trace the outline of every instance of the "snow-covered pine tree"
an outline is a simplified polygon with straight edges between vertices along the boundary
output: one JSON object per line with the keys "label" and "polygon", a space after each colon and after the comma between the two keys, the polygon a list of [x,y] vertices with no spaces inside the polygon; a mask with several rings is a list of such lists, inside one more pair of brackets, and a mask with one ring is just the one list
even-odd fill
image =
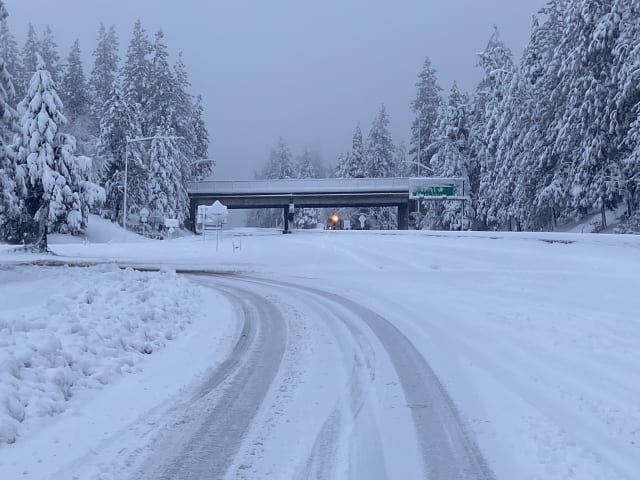
{"label": "snow-covered pine tree", "polygon": [[[9,27],[6,15],[0,22],[0,57],[4,60],[5,66],[10,73],[12,78],[15,91],[15,98],[22,98],[25,88],[22,82],[23,75],[22,71],[23,67],[17,42]],[[13,97],[9,100],[13,103]]]}
{"label": "snow-covered pine tree", "polygon": [[571,162],[571,207],[579,215],[585,214],[595,207],[602,212],[602,227],[606,228],[605,210],[616,206],[620,199],[621,167],[616,154],[618,144],[610,126],[612,112],[607,108],[617,88],[613,81],[613,50],[620,33],[619,24],[620,18],[611,11],[612,2],[582,0],[569,3],[564,41],[570,46],[561,70],[561,85],[569,93],[563,119],[563,126],[556,140],[556,147],[565,161]]}
{"label": "snow-covered pine tree", "polygon": [[[143,111],[143,134],[151,136],[155,135],[160,127],[164,129],[171,128],[177,133],[175,129],[178,119],[178,109],[190,108],[190,102],[185,106],[179,104],[178,92],[177,83],[170,65],[168,49],[164,41],[164,34],[161,30],[156,33],[151,51],[150,66],[150,75],[147,85],[148,96]],[[187,128],[183,125],[183,129]]]}
{"label": "snow-covered pine tree", "polygon": [[62,71],[59,91],[60,97],[65,107],[65,114],[68,119],[73,122],[88,113],[89,107],[89,96],[87,87],[87,83],[82,64],[79,40],[75,40]]}
{"label": "snow-covered pine tree", "polygon": [[94,64],[89,81],[91,104],[91,110],[94,120],[95,126],[99,125],[103,110],[111,95],[116,85],[118,71],[119,53],[119,42],[114,25],[110,26],[108,29],[101,23],[98,36],[97,45],[93,53],[94,60]]}
{"label": "snow-covered pine tree", "polygon": [[[187,189],[182,167],[184,163],[183,156],[174,139],[168,138],[156,138],[151,142],[149,176],[149,206],[154,218],[163,218],[178,219],[181,224],[188,217],[189,203]],[[167,126],[158,126],[154,136],[159,137],[169,137],[174,136],[174,132]]]}
{"label": "snow-covered pine tree", "polygon": [[[470,103],[468,96],[460,91],[456,83],[454,83],[449,94],[448,101],[445,107],[434,135],[433,150],[435,152],[431,160],[431,164],[437,176],[449,178],[464,178],[468,189],[469,177],[470,147],[469,143],[470,129],[469,123]],[[447,201],[430,209],[437,213],[435,223],[428,228],[441,228],[455,230],[462,228],[462,212],[460,202]],[[467,211],[466,215],[467,223],[470,215]],[[468,228],[468,222],[464,227]]]}
{"label": "snow-covered pine tree", "polygon": [[[397,167],[395,163],[395,149],[389,129],[390,119],[383,104],[372,125],[367,142],[367,176],[373,178],[394,177],[397,173]],[[397,217],[395,209],[391,207],[376,208],[371,210],[371,216],[380,229],[389,229],[397,227]]]}
{"label": "snow-covered pine tree", "polygon": [[33,76],[26,96],[19,106],[21,132],[16,137],[16,147],[18,151],[18,178],[24,179],[22,187],[26,190],[25,205],[29,215],[37,225],[37,246],[40,250],[47,251],[47,233],[55,231],[76,234],[82,231],[86,228],[90,206],[104,199],[104,191],[88,180],[92,161],[85,157],[78,157],[75,153],[75,139],[70,135],[62,133],[60,129],[67,123],[63,112],[63,105],[56,91],[55,85],[42,58],[38,55],[37,71]]}
{"label": "snow-covered pine tree", "polygon": [[[139,120],[140,116],[136,105],[129,104],[116,86],[112,92],[103,109],[103,113],[100,124],[100,134],[98,146],[98,155],[106,166],[103,177],[106,193],[104,212],[112,221],[122,222],[123,216],[123,209],[125,159],[127,147],[127,138],[138,138],[143,134]],[[148,174],[143,159],[143,154],[140,143],[131,143],[128,148],[128,210],[137,213],[144,207],[148,208],[148,187],[147,182]]]}
{"label": "snow-covered pine tree", "polygon": [[201,97],[194,98],[189,92],[190,84],[185,64],[180,53],[178,60],[174,66],[173,77],[175,84],[175,91],[173,101],[175,105],[174,122],[173,128],[178,136],[182,137],[180,146],[184,149],[186,163],[184,173],[185,177],[189,180],[196,178],[203,178],[210,177],[213,172],[213,162],[203,161],[208,158],[208,132],[203,117],[204,112]]}
{"label": "snow-covered pine tree", "polygon": [[126,101],[129,105],[137,105],[141,112],[145,111],[147,100],[150,95],[149,86],[152,68],[150,58],[152,46],[145,29],[139,19],[134,26],[133,35],[128,47],[124,65],[121,71],[121,86],[122,92]]}
{"label": "snow-covered pine tree", "polygon": [[351,152],[341,153],[338,156],[337,163],[334,170],[334,178],[348,178],[347,173],[349,169],[349,165],[351,158]]}
{"label": "snow-covered pine tree", "polygon": [[[317,208],[304,208],[298,209],[296,208],[294,221],[296,228],[307,229],[317,228],[315,227],[319,224],[320,212]],[[307,148],[297,159],[296,164],[297,173],[296,177],[302,179],[309,179],[318,178],[318,172],[314,164],[311,152]]]}
{"label": "snow-covered pine tree", "polygon": [[396,174],[399,176],[409,176],[409,169],[411,165],[407,158],[407,147],[405,141],[401,140],[395,147],[394,158],[394,162],[397,168]]}
{"label": "snow-covered pine tree", "polygon": [[60,64],[60,56],[58,52],[58,46],[55,40],[53,32],[50,26],[46,25],[44,32],[38,46],[38,53],[41,55],[54,82],[59,82],[60,78],[59,74]]}
{"label": "snow-covered pine tree", "polygon": [[211,177],[213,174],[215,163],[213,160],[209,161],[197,161],[200,160],[205,160],[209,159],[209,133],[204,118],[203,97],[199,95],[195,98],[195,102],[192,109],[190,130],[193,134],[193,157],[195,160],[191,167],[190,178],[201,179]]}
{"label": "snow-covered pine tree", "polygon": [[267,179],[288,179],[295,178],[296,174],[295,167],[292,160],[292,154],[288,144],[283,137],[279,137],[277,146],[271,151],[269,159],[262,173],[262,178]]}
{"label": "snow-covered pine tree", "polygon": [[[510,87],[515,68],[511,52],[502,41],[496,27],[485,49],[479,56],[479,66],[483,69],[484,75],[476,91],[475,100],[475,110],[470,128],[471,134],[472,163],[470,167],[470,177],[472,191],[476,192],[477,204],[477,214],[481,220],[481,226],[484,230],[491,225],[494,229],[496,219],[489,216],[495,192],[492,190],[493,180],[496,174],[496,152],[499,135],[497,127],[502,113],[501,107]],[[472,164],[474,158],[478,165]],[[479,178],[475,178],[475,174],[479,174]]]}
{"label": "snow-covered pine tree", "polygon": [[383,104],[372,125],[367,142],[367,177],[375,178],[393,177],[398,172],[394,161],[394,152],[395,150],[389,128],[389,116],[386,111],[386,108]]}
{"label": "snow-covered pine tree", "polygon": [[530,41],[524,53],[520,68],[520,75],[527,88],[521,89],[519,129],[523,130],[512,148],[517,155],[518,179],[515,192],[515,215],[522,229],[554,229],[558,218],[566,208],[568,197],[568,173],[567,162],[562,161],[555,148],[555,139],[559,130],[563,128],[562,113],[568,92],[559,87],[560,72],[567,54],[564,50],[571,47],[565,44],[562,37],[565,26],[565,13],[569,0],[551,0],[541,12],[541,18],[534,20]]}
{"label": "snow-covered pine tree", "polygon": [[408,176],[416,176],[418,172],[418,163],[425,167],[420,172],[421,176],[427,174],[430,167],[431,152],[429,147],[433,141],[434,134],[437,128],[442,102],[441,94],[442,88],[438,85],[437,74],[432,65],[431,60],[427,57],[424,62],[423,67],[416,84],[417,90],[416,98],[411,104],[411,108],[416,117],[412,125],[409,155],[414,163],[408,165]]}
{"label": "snow-covered pine tree", "polygon": [[40,43],[38,36],[33,24],[29,23],[25,42],[21,51],[22,67],[23,67],[21,72],[22,76],[20,83],[24,86],[25,94],[31,79],[37,68],[37,54],[39,53]]}
{"label": "snow-covered pine tree", "polygon": [[614,5],[613,13],[620,18],[620,34],[613,51],[614,64],[613,69],[614,82],[618,87],[609,109],[616,112],[612,117],[611,128],[616,138],[623,138],[619,153],[622,177],[621,190],[625,197],[627,222],[622,231],[640,232],[640,25],[638,21],[640,14],[640,3],[632,0],[618,0]]}
{"label": "snow-covered pine tree", "polygon": [[363,137],[360,125],[357,125],[355,129],[352,141],[352,147],[346,171],[344,173],[345,177],[350,178],[366,178],[368,175],[368,168],[367,159]]}
{"label": "snow-covered pine tree", "polygon": [[500,107],[500,115],[495,127],[496,131],[492,136],[492,142],[495,161],[493,173],[484,178],[482,183],[487,216],[494,221],[497,227],[511,230],[521,223],[517,214],[516,193],[516,187],[520,176],[519,159],[521,155],[517,148],[520,137],[530,128],[526,107],[529,97],[529,85],[520,73],[519,68],[515,67]]}
{"label": "snow-covered pine tree", "polygon": [[[66,129],[76,140],[77,151],[79,155],[94,155],[96,148],[97,136],[91,113],[90,94],[82,63],[79,42],[76,39],[65,62],[60,70],[59,95],[65,107],[65,115],[68,121]],[[97,182],[101,177],[104,165],[96,158],[92,165],[91,180]]]}
{"label": "snow-covered pine tree", "polygon": [[[271,150],[268,161],[265,164],[260,174],[255,177],[263,180],[276,179],[286,179],[295,178],[297,173],[292,158],[292,154],[289,145],[283,137],[279,137],[276,147]],[[282,222],[282,209],[261,209],[252,211],[248,216],[247,222],[249,226],[269,228],[275,228],[281,226]]]}
{"label": "snow-covered pine tree", "polygon": [[[12,78],[3,58],[0,56],[0,240],[13,241],[18,241],[17,234],[17,225],[20,214],[20,202],[16,188],[16,168],[14,155],[7,143],[8,138],[14,133],[14,122],[17,115],[15,111],[11,106],[10,101],[15,95]],[[7,12],[3,2],[0,0],[0,23],[6,27]],[[6,53],[4,50],[0,55]]]}

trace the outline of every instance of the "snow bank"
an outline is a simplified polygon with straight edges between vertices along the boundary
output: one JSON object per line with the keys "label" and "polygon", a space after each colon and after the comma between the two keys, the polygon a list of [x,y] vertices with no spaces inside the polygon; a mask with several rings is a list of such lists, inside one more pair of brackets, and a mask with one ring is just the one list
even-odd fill
{"label": "snow bank", "polygon": [[143,273],[131,270],[120,270],[112,265],[85,269],[67,268],[57,279],[65,282],[67,293],[53,295],[42,305],[30,307],[3,308],[11,303],[8,298],[1,298],[3,306],[0,316],[0,444],[17,441],[22,424],[41,417],[55,415],[64,411],[68,400],[82,389],[96,389],[112,382],[123,374],[134,372],[142,358],[163,347],[187,327],[194,314],[199,310],[201,301],[199,291],[173,272]]}

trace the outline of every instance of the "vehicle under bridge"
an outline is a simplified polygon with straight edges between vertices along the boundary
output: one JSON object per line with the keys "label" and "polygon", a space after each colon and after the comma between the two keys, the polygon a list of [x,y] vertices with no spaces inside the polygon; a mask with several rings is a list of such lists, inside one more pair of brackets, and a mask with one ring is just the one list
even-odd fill
{"label": "vehicle under bridge", "polygon": [[284,232],[289,233],[294,208],[345,208],[396,207],[398,211],[398,230],[405,230],[409,229],[409,213],[412,205],[417,205],[419,199],[459,201],[464,214],[464,203],[470,199],[465,196],[465,180],[460,178],[350,178],[346,179],[303,179],[232,181],[202,181],[190,183],[188,189],[190,201],[190,226],[195,232],[198,206],[211,205],[217,200],[230,209],[284,209]]}

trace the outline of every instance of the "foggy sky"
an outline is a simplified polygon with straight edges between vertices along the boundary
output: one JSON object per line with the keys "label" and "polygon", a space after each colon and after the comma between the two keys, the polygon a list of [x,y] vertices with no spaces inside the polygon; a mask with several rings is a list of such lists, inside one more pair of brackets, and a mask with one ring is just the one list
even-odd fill
{"label": "foggy sky", "polygon": [[4,0],[10,13],[9,24],[22,47],[29,20],[40,33],[46,24],[51,24],[62,56],[66,57],[73,41],[79,37],[88,74],[100,21],[117,26],[123,56],[129,41],[134,21],[139,17],[150,34],[162,27],[172,54],[182,51],[193,83],[193,92],[204,95],[207,121],[212,140],[210,154],[217,160],[216,177],[223,179],[252,177],[254,169],[260,169],[278,136],[286,138],[295,153],[308,146],[321,152],[326,162],[333,164],[338,154],[349,149],[354,127],[359,121],[366,136],[372,120],[383,102],[391,116],[393,141],[409,140],[409,127],[413,117],[409,105],[415,94],[415,83],[425,56],[431,58],[446,94],[455,79],[464,90],[472,91],[480,77],[476,54],[484,49],[494,24],[499,27],[503,39],[518,58],[528,39],[532,15],[545,4],[545,0],[289,0],[178,0]]}

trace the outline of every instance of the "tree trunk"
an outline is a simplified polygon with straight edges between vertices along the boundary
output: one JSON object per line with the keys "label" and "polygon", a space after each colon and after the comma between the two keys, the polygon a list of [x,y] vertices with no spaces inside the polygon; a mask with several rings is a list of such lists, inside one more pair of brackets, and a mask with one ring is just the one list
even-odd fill
{"label": "tree trunk", "polygon": [[606,230],[607,226],[606,215],[606,211],[604,201],[602,201],[601,211],[602,223],[602,231]]}
{"label": "tree trunk", "polygon": [[48,248],[48,241],[47,237],[48,231],[48,227],[45,225],[43,225],[40,230],[41,232],[40,237],[37,244],[36,243],[36,247],[39,251],[44,253],[49,251]]}

